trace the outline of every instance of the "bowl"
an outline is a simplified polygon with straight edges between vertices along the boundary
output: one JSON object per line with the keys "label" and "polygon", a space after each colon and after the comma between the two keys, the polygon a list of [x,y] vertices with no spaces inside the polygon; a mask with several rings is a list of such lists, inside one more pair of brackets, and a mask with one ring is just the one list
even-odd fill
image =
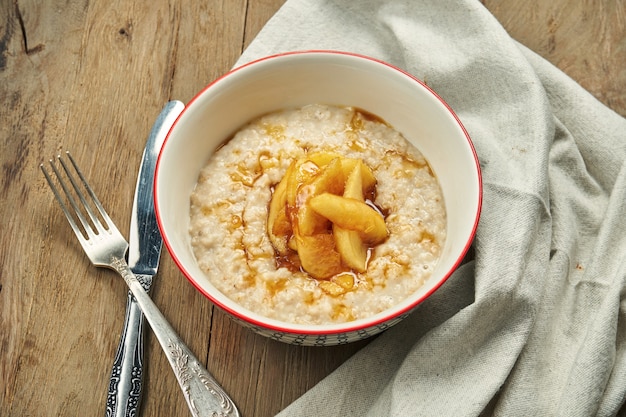
{"label": "bowl", "polygon": [[[169,132],[159,156],[155,176],[155,206],[160,230],[167,248],[178,267],[194,287],[239,323],[262,335],[290,344],[322,346],[342,344],[370,337],[401,321],[445,282],[462,260],[473,240],[481,209],[482,187],[479,163],[469,135],[454,112],[433,90],[410,74],[385,62],[357,54],[335,51],[298,51],[266,57],[234,69],[204,88],[190,101]],[[419,149],[429,162],[439,181],[444,198],[447,216],[447,237],[440,258],[429,279],[416,291],[395,306],[368,318],[337,324],[315,325],[289,323],[261,316],[240,306],[215,288],[200,268],[192,250],[189,232],[190,218],[190,196],[198,180],[199,174],[213,153],[242,126],[261,115],[288,108],[296,108],[314,103],[354,106],[380,117],[400,132]]]}

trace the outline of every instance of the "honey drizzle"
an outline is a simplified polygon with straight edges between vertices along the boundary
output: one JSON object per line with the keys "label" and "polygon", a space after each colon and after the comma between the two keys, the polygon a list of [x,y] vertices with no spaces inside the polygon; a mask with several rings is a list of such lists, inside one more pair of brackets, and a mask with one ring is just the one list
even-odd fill
{"label": "honey drizzle", "polygon": [[[238,182],[247,187],[252,187],[255,181],[264,174],[266,169],[274,166],[268,162],[271,156],[269,151],[263,151],[258,156],[255,166],[251,170],[242,162],[237,165],[236,171],[230,173],[230,177],[234,182]],[[350,147],[355,150],[364,150],[363,146],[358,141],[358,132],[363,129],[365,121],[380,123],[388,125],[383,119],[371,113],[359,108],[355,108],[345,131],[351,140]],[[283,267],[294,273],[303,271],[296,251],[290,249],[286,255],[275,254],[275,263],[277,268]],[[376,191],[374,186],[365,196],[366,203],[386,218],[389,214],[388,210],[375,204],[376,198]],[[266,134],[278,140],[284,139],[285,131],[285,126],[265,124],[263,128]],[[244,251],[250,273],[246,278],[247,284],[253,285],[257,274],[250,262],[251,256],[243,243],[243,236],[238,246]],[[285,288],[287,280],[281,280],[265,284],[269,294],[274,295]],[[406,163],[417,168],[427,167],[430,174],[434,175],[427,162],[423,164],[419,161],[415,161],[402,154],[391,152],[402,157]],[[242,218],[233,214],[228,228],[232,231],[239,227],[246,228]],[[358,280],[360,275],[346,267],[346,272],[352,274],[356,277],[353,289],[363,285],[369,288],[373,287],[371,282]],[[349,308],[342,304],[334,310],[334,318],[346,315],[350,316],[349,321],[355,318],[349,313]],[[368,263],[373,252],[373,248],[368,248]],[[272,184],[271,189],[272,195],[277,184]],[[309,302],[314,303],[314,298],[311,294]],[[286,209],[288,213],[293,210]],[[316,282],[315,278],[309,278]],[[309,150],[304,148],[305,153]]]}

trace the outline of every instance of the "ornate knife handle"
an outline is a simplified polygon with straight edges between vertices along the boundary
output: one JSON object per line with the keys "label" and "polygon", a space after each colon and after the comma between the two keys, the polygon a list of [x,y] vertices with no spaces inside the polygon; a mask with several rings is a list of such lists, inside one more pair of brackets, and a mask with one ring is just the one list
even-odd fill
{"label": "ornate knife handle", "polygon": [[[134,417],[139,415],[143,389],[144,339],[144,316],[132,293],[128,291],[126,311],[123,330],[112,367],[106,404],[106,417]],[[149,291],[152,277],[148,275],[137,275],[137,278],[146,292]]]}
{"label": "ornate knife handle", "polygon": [[124,259],[113,258],[110,265],[122,276],[130,289],[159,342],[172,368],[192,414],[195,417],[205,416],[210,417],[239,417],[240,415],[233,401],[187,346],[183,342],[151,299]]}

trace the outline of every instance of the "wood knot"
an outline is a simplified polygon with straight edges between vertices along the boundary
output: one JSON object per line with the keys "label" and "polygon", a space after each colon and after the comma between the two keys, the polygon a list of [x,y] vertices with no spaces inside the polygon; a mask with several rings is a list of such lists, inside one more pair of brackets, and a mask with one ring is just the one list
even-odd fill
{"label": "wood knot", "polygon": [[121,27],[118,31],[118,34],[124,38],[128,39],[126,40],[131,40],[132,38],[132,22],[128,22],[125,26]]}

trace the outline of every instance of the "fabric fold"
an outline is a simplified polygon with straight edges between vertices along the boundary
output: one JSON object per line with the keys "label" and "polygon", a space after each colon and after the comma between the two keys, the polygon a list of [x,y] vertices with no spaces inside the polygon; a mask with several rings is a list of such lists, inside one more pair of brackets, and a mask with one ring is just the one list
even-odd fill
{"label": "fabric fold", "polygon": [[626,120],[598,102],[570,78],[512,38],[478,1],[429,0],[417,3],[404,0],[366,0],[358,2],[335,0],[288,0],[243,54],[237,65],[268,55],[294,50],[331,49],[359,53],[387,61],[425,81],[451,106],[466,128],[475,145],[483,174],[483,209],[473,248],[475,259],[462,265],[451,278],[407,319],[382,334],[284,411],[281,416],[351,415],[356,416],[563,416],[616,415],[626,399],[626,142]]}

